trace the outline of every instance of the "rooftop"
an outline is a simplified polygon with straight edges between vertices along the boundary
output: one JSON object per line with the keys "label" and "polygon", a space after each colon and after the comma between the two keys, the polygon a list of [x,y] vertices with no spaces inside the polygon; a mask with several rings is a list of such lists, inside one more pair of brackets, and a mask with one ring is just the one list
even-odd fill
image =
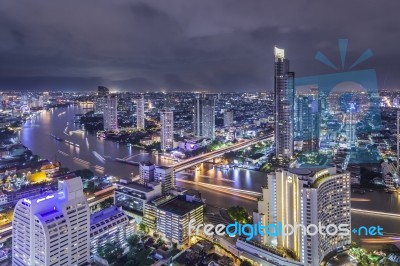
{"label": "rooftop", "polygon": [[191,201],[186,201],[185,198],[180,196],[160,206],[159,207],[160,210],[163,210],[180,216],[184,215],[189,212],[198,208],[199,207],[204,205],[204,203],[202,202],[198,202],[194,201],[190,202]]}
{"label": "rooftop", "polygon": [[[139,183],[137,182],[125,183],[117,182],[117,185],[125,188],[129,188],[135,190],[146,193],[147,192],[149,192],[153,190],[153,188],[147,186]],[[117,189],[118,191],[118,188]]]}
{"label": "rooftop", "polygon": [[95,224],[106,219],[115,215],[123,212],[119,207],[115,206],[111,206],[111,207],[104,209],[95,213],[91,214],[90,218],[90,222],[91,224]]}

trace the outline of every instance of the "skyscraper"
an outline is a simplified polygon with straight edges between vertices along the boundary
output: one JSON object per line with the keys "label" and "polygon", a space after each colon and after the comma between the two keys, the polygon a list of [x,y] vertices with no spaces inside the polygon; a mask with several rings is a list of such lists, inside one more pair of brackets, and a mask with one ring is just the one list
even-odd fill
{"label": "skyscraper", "polygon": [[224,112],[224,127],[227,127],[232,126],[233,122],[233,112],[232,110],[228,110]]}
{"label": "skyscraper", "polygon": [[293,156],[294,142],[293,129],[294,119],[293,115],[294,111],[294,72],[289,72],[289,60],[285,58],[284,51],[285,50],[275,47],[275,66],[274,89],[274,95],[275,135],[275,142],[276,152],[275,154],[276,158],[290,158]]}
{"label": "skyscraper", "polygon": [[193,122],[194,130],[194,134],[199,137],[203,137],[213,139],[215,138],[215,98],[211,95],[199,94],[201,95],[197,95],[195,104],[194,109]]}
{"label": "skyscraper", "polygon": [[140,96],[136,98],[136,111],[137,125],[137,129],[145,129],[145,118],[144,103],[144,99],[143,95],[140,95]]}
{"label": "skyscraper", "polygon": [[173,148],[174,130],[174,124],[173,113],[172,109],[167,108],[160,111],[160,115],[161,135],[161,149],[164,150],[171,149]]}
{"label": "skyscraper", "polygon": [[12,235],[13,239],[13,265],[42,265],[46,266],[61,265],[81,265],[89,262],[90,256],[90,211],[83,189],[82,181],[80,177],[68,177],[58,180],[58,192],[46,193],[20,200],[16,205],[14,212]]}
{"label": "skyscraper", "polygon": [[302,141],[303,145],[302,147],[302,151],[318,151],[319,147],[320,123],[320,102],[318,96],[318,88],[312,87],[310,90],[304,91],[297,90],[296,94],[295,103],[295,138]]}
{"label": "skyscraper", "polygon": [[[262,187],[263,196],[258,203],[258,210],[253,213],[254,224],[259,222],[263,225],[273,224],[292,225],[303,225],[291,234],[265,235],[257,235],[257,241],[263,245],[290,250],[295,255],[293,259],[299,261],[304,265],[318,266],[327,254],[341,249],[351,244],[350,177],[350,173],[334,167],[326,168],[292,168],[284,170],[277,170],[274,174],[268,175],[268,184]],[[315,232],[315,228],[326,228],[322,233],[312,234],[304,232],[304,228],[314,228],[310,231]],[[336,230],[341,224],[346,225],[349,234],[338,234]],[[244,243],[238,244],[247,250],[251,250],[252,246]]]}
{"label": "skyscraper", "polygon": [[118,103],[118,99],[117,95],[109,95],[105,97],[104,114],[103,116],[104,128],[105,131],[118,131],[118,118],[117,113]]}
{"label": "skyscraper", "polygon": [[98,90],[96,102],[95,109],[96,113],[104,113],[107,97],[110,93],[109,94],[109,89],[103,86],[98,86]]}

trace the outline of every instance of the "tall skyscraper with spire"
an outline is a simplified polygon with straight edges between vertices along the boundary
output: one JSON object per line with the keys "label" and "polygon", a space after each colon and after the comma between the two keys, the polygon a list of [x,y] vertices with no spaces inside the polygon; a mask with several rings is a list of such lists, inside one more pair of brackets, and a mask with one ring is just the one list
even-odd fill
{"label": "tall skyscraper with spire", "polygon": [[276,151],[275,155],[277,159],[290,158],[293,156],[294,142],[293,130],[294,122],[294,76],[294,72],[289,72],[289,60],[285,58],[284,50],[277,47],[274,48],[275,59],[275,66],[274,89],[274,105],[275,127],[275,143]]}

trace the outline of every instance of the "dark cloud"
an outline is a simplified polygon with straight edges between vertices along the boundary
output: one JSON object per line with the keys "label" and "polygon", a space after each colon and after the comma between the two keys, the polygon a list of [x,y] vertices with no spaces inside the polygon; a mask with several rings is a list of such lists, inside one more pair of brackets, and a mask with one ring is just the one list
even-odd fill
{"label": "dark cloud", "polygon": [[277,45],[286,49],[286,53],[297,76],[311,75],[335,72],[314,59],[316,52],[320,51],[327,55],[335,64],[341,65],[337,43],[338,38],[349,38],[348,54],[346,60],[348,65],[355,61],[362,52],[370,47],[375,56],[362,64],[358,68],[376,68],[381,86],[393,86],[398,84],[400,67],[399,35],[400,21],[398,14],[400,2],[387,0],[382,1],[348,0],[327,1],[291,0],[272,1],[260,0],[247,1],[235,0],[220,1],[208,0],[198,1],[176,0],[119,1],[97,0],[79,1],[23,0],[19,1],[3,0],[0,6],[0,89],[93,89],[99,84],[127,90],[156,90],[163,89],[176,90],[207,89],[219,91],[228,90],[256,90],[272,88],[273,79],[273,46]]}

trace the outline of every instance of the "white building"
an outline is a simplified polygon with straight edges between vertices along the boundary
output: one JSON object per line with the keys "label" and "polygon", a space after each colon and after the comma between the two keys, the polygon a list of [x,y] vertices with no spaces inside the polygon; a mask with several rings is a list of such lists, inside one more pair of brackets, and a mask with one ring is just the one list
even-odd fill
{"label": "white building", "polygon": [[[350,194],[350,174],[334,167],[328,168],[296,168],[285,170],[279,170],[274,174],[268,176],[268,184],[262,188],[264,197],[258,202],[258,211],[253,213],[254,224],[259,222],[263,225],[278,224],[302,225],[306,228],[310,225],[320,225],[330,228],[339,227],[340,224],[347,224],[351,231]],[[268,236],[256,236],[256,242],[265,246],[279,247],[292,252],[297,259],[293,259],[293,263],[297,265],[297,261],[304,265],[316,266],[320,264],[326,255],[331,252],[337,252],[351,244],[350,230],[348,235],[332,234],[317,234],[313,235],[307,234],[301,228],[291,235]],[[238,246],[246,251],[250,252],[252,244],[240,242]],[[259,255],[270,258],[269,252],[265,251],[265,255]],[[293,265],[283,263],[281,265]],[[276,257],[274,260],[279,261]]]}
{"label": "white building", "polygon": [[161,149],[164,150],[171,149],[173,148],[174,130],[174,126],[173,111],[170,109],[164,109],[160,111],[160,115],[161,135]]}
{"label": "white building", "polygon": [[154,177],[155,165],[152,163],[148,161],[144,161],[139,163],[139,169],[140,183],[145,185],[146,184],[154,181]]}
{"label": "white building", "polygon": [[104,111],[104,130],[107,131],[118,131],[118,120],[117,111],[118,103],[118,99],[116,95],[110,95],[106,97],[106,101]]}
{"label": "white building", "polygon": [[81,265],[89,262],[90,248],[90,211],[86,198],[83,193],[83,185],[80,177],[66,177],[58,182],[58,192],[46,193],[20,200],[15,207],[13,223],[12,228],[13,248],[13,265],[17,266],[28,265],[56,266],[57,265]]}
{"label": "white building", "polygon": [[171,242],[176,243],[180,246],[188,242],[189,236],[189,221],[194,220],[193,227],[203,223],[204,204],[202,201],[186,195],[175,196],[171,195],[165,195],[145,204],[145,207],[143,219],[143,223],[151,229],[156,231]]}
{"label": "white building", "polygon": [[141,94],[136,100],[136,111],[137,125],[137,129],[145,129],[145,110],[144,106],[145,100],[144,102],[144,98]]}
{"label": "white building", "polygon": [[91,250],[91,254],[97,254],[98,247],[102,246],[107,243],[115,243],[122,248],[127,247],[127,238],[131,236],[135,231],[136,224],[135,219],[129,220],[128,216],[124,213],[121,207],[113,206],[108,208],[94,213],[90,216],[90,221],[91,229],[90,227]]}
{"label": "white building", "polygon": [[154,176],[154,181],[160,183],[161,183],[162,191],[163,194],[167,192],[171,189],[175,187],[175,176],[173,167],[159,166],[158,165],[155,169]]}

